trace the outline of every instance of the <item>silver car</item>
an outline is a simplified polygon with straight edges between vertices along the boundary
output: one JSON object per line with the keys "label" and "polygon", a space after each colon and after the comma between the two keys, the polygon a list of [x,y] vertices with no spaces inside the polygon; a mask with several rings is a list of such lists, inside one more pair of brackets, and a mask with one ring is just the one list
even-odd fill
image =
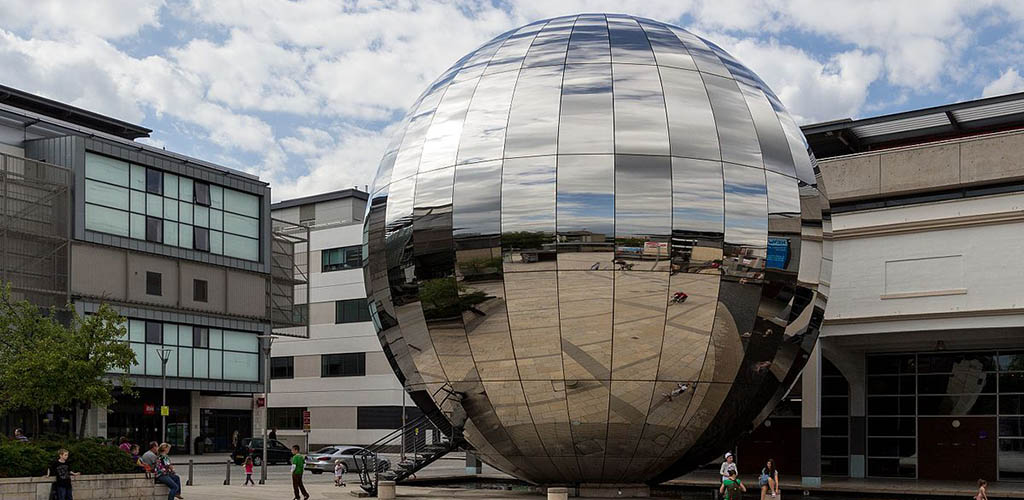
{"label": "silver car", "polygon": [[[314,474],[320,474],[325,472],[333,473],[335,469],[336,460],[341,460],[346,472],[359,472],[363,459],[356,456],[365,451],[363,447],[343,445],[331,445],[306,455],[305,468]],[[385,471],[390,469],[390,462],[383,458],[378,458],[378,471]]]}

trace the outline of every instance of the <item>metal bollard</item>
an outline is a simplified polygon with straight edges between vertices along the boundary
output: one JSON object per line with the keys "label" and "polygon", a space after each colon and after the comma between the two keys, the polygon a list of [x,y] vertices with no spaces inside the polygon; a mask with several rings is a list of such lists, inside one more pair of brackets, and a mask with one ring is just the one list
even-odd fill
{"label": "metal bollard", "polygon": [[232,462],[229,458],[226,462],[226,475],[225,479],[223,483],[225,485],[230,485],[231,470]]}
{"label": "metal bollard", "polygon": [[190,458],[188,465],[188,478],[186,482],[186,485],[191,486],[193,483],[194,461]]}

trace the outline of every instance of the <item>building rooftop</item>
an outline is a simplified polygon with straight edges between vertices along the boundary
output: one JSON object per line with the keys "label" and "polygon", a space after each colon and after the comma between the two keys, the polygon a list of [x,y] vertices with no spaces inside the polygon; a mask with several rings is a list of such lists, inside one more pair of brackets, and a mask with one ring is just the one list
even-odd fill
{"label": "building rooftop", "polygon": [[0,84],[0,102],[22,109],[32,111],[36,113],[93,129],[127,139],[132,140],[149,136],[153,130],[103,115],[6,86]]}
{"label": "building rooftop", "polygon": [[368,200],[368,193],[364,191],[353,188],[349,188],[320,194],[285,200],[272,204],[270,209],[274,210],[335,200],[354,197],[363,200]]}
{"label": "building rooftop", "polygon": [[1024,92],[1010,94],[856,120],[849,118],[808,125],[801,127],[815,156],[819,159],[850,154],[1005,130],[1024,128]]}

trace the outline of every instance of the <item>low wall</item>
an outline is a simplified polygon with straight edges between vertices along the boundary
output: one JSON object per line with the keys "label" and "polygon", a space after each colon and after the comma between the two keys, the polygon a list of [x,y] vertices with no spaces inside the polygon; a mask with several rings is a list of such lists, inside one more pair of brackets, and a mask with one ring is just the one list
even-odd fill
{"label": "low wall", "polygon": [[[72,478],[73,493],[76,500],[91,500],[95,499],[114,500],[145,500],[166,499],[168,491],[166,486],[154,483],[153,478],[146,478],[144,474],[108,474],[104,475],[83,475]],[[25,477],[21,478],[0,478],[0,500],[49,500],[54,478]]]}

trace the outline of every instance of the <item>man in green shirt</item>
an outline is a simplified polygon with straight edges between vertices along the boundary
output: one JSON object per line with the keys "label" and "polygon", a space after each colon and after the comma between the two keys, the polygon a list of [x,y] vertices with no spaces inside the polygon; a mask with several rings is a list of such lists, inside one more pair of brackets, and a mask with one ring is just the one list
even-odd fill
{"label": "man in green shirt", "polygon": [[291,449],[293,455],[291,459],[291,463],[292,481],[294,493],[294,500],[299,500],[300,491],[303,496],[303,500],[307,500],[311,497],[304,487],[303,482],[303,477],[305,457],[301,455],[299,446],[295,445]]}
{"label": "man in green shirt", "polygon": [[720,487],[720,494],[724,494],[724,500],[739,500],[742,496],[742,492],[746,492],[746,488],[738,478],[735,470],[729,470],[729,477],[723,481]]}

